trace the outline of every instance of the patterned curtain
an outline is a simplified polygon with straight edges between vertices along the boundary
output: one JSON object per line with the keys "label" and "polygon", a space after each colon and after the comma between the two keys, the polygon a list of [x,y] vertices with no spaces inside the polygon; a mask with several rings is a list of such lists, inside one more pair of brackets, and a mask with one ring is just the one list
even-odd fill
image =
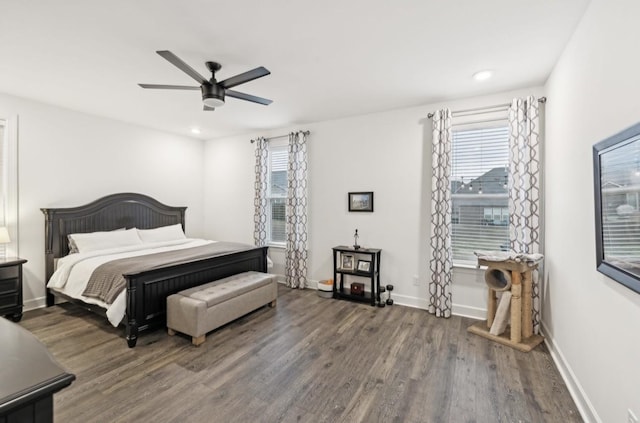
{"label": "patterned curtain", "polygon": [[452,133],[451,126],[451,110],[443,109],[435,112],[433,116],[432,163],[433,173],[432,177],[431,226],[431,258],[430,262],[431,280],[429,287],[429,301],[428,312],[438,317],[450,318],[452,309],[451,283],[453,263],[451,241],[451,211],[452,207],[450,186]]}
{"label": "patterned curtain", "polygon": [[[540,227],[541,192],[540,187],[540,170],[541,166],[540,149],[539,102],[534,96],[514,99],[509,109],[509,123],[510,127],[509,204],[510,220],[509,224],[510,238],[510,246],[513,251],[527,254],[542,253]],[[534,333],[538,335],[540,327],[540,286],[536,272],[533,278],[532,294],[533,300],[533,321]]]}
{"label": "patterned curtain", "polygon": [[268,143],[265,138],[261,137],[255,140],[256,147],[255,154],[256,159],[255,166],[255,183],[254,212],[254,242],[256,246],[262,246],[266,245],[267,235],[267,201],[266,197],[267,191],[268,161]]}
{"label": "patterned curtain", "polygon": [[285,262],[286,274],[286,287],[305,289],[307,280],[307,259],[308,255],[307,248],[307,161],[306,148],[307,136],[303,131],[289,134],[288,177],[288,194],[286,210],[286,258]]}

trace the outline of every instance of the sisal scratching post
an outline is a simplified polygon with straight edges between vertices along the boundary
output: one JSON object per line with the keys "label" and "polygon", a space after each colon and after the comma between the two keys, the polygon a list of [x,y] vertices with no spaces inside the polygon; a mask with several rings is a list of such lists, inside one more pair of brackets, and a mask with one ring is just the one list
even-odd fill
{"label": "sisal scratching post", "polygon": [[522,295],[523,299],[522,304],[522,337],[527,338],[533,335],[533,321],[532,314],[533,316],[532,299],[532,272],[525,272],[524,277],[522,282],[523,290]]}
{"label": "sisal scratching post", "polygon": [[512,272],[512,277],[513,281],[511,289],[512,296],[511,301],[511,336],[510,338],[513,343],[520,343],[522,338],[521,333],[522,309],[522,290],[520,272]]}

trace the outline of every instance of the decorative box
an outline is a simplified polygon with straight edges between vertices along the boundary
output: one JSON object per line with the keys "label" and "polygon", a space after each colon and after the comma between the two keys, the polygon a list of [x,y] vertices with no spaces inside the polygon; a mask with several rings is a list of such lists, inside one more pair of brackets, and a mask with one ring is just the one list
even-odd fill
{"label": "decorative box", "polygon": [[350,284],[350,291],[352,295],[357,295],[364,296],[364,284],[355,282]]}

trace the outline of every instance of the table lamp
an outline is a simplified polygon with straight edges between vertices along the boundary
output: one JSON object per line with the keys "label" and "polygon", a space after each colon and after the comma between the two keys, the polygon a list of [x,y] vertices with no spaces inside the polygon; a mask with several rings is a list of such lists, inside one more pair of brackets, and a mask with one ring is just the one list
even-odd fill
{"label": "table lamp", "polygon": [[0,244],[4,244],[12,242],[11,241],[8,231],[6,227],[0,227]]}

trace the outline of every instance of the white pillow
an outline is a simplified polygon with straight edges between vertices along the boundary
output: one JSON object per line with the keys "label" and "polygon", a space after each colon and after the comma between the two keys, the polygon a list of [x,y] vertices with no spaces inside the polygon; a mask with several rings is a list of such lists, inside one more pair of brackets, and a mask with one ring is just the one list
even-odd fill
{"label": "white pillow", "polygon": [[138,229],[138,234],[142,242],[146,243],[159,242],[172,241],[186,239],[186,237],[183,231],[181,224],[176,224],[174,225],[165,226],[152,229]]}
{"label": "white pillow", "polygon": [[143,244],[135,228],[127,230],[119,230],[107,232],[79,233],[69,235],[69,237],[77,247],[79,253],[85,253],[100,250],[112,248]]}
{"label": "white pillow", "polygon": [[[72,236],[76,234],[70,234],[68,235],[67,236],[68,240],[69,254],[74,254],[79,252],[74,240]],[[116,231],[122,231],[126,230],[126,227],[122,227],[124,228],[120,228],[113,230]]]}

